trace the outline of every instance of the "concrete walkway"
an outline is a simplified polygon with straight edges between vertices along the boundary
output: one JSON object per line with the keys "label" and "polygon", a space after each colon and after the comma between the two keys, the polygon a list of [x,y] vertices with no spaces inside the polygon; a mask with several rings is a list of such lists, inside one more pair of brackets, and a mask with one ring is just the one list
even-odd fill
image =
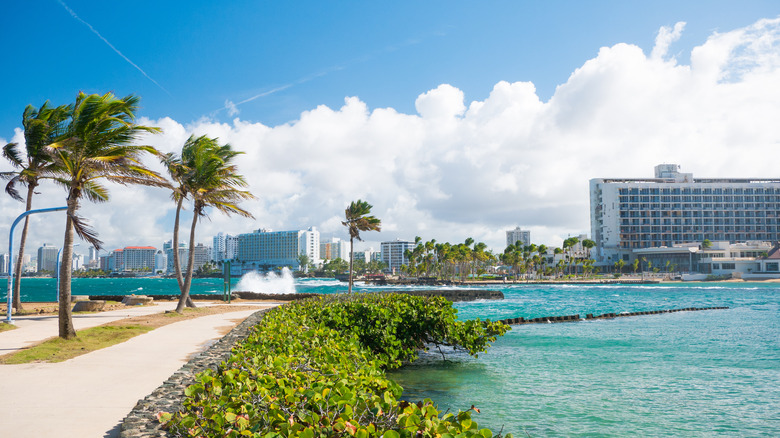
{"label": "concrete walkway", "polygon": [[[59,363],[40,363],[0,366],[0,436],[28,437],[118,437],[119,424],[139,400],[150,393],[179,368],[193,355],[201,351],[256,310],[246,310],[196,318],[167,325],[119,344]],[[57,317],[15,317],[19,329],[0,333],[0,347],[4,354],[57,334]],[[77,330],[128,317],[164,311],[169,303],[94,314],[73,315]],[[276,305],[265,303],[255,303],[257,310]]]}

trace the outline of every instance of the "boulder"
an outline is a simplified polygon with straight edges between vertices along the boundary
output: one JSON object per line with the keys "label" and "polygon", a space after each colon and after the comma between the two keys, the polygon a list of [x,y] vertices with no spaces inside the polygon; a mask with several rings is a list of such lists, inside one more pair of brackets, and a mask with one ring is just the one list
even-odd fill
{"label": "boulder", "polygon": [[89,296],[79,295],[71,295],[71,303],[74,303],[80,301],[89,301],[90,299],[90,297]]}
{"label": "boulder", "polygon": [[99,311],[103,309],[106,302],[103,300],[92,300],[88,301],[78,301],[74,306],[72,312],[92,311]]}
{"label": "boulder", "polygon": [[122,300],[122,304],[129,305],[127,306],[134,305],[145,305],[152,304],[153,300],[153,297],[142,295],[131,295],[125,296]]}

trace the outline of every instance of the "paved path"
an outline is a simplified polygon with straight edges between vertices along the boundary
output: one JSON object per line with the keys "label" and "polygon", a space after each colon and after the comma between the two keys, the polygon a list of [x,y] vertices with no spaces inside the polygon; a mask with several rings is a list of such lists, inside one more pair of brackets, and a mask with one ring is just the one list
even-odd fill
{"label": "paved path", "polygon": [[[119,344],[59,363],[40,363],[16,365],[0,365],[0,437],[118,437],[119,424],[140,399],[149,394],[178,369],[194,354],[202,350],[256,310],[246,310],[196,318],[167,325]],[[28,338],[45,339],[57,333],[57,319],[45,317],[19,317],[16,321],[19,329],[0,333],[0,345],[6,352],[23,347],[22,342],[32,343]],[[76,329],[99,325],[117,319],[144,314],[147,310],[164,311],[168,302],[161,305],[92,314],[73,315]],[[275,305],[257,302],[258,309]]]}

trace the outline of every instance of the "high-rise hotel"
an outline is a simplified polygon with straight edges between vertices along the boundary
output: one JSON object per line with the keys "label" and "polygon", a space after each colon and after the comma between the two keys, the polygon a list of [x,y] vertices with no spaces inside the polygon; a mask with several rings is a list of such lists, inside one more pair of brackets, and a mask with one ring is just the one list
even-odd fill
{"label": "high-rise hotel", "polygon": [[629,261],[633,250],[704,241],[728,241],[732,243],[748,241],[766,241],[777,242],[780,238],[780,179],[754,178],[693,178],[692,173],[679,173],[679,166],[674,164],[655,165],[655,177],[635,179],[617,178],[599,178],[590,180],[591,234],[597,245],[596,262],[614,262],[620,258]]}

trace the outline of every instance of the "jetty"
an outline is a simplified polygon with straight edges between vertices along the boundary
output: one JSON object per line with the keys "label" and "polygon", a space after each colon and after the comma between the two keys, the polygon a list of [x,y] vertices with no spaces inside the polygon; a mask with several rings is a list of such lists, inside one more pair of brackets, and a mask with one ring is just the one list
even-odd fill
{"label": "jetty", "polygon": [[503,319],[497,321],[509,325],[516,325],[542,323],[550,323],[573,322],[603,319],[610,319],[624,317],[652,315],[668,313],[697,311],[714,310],[722,310],[729,309],[729,307],[705,307],[701,308],[693,307],[687,308],[632,312],[608,313],[599,315],[587,314],[583,320],[579,314],[558,316],[548,316],[526,319],[522,317]]}

